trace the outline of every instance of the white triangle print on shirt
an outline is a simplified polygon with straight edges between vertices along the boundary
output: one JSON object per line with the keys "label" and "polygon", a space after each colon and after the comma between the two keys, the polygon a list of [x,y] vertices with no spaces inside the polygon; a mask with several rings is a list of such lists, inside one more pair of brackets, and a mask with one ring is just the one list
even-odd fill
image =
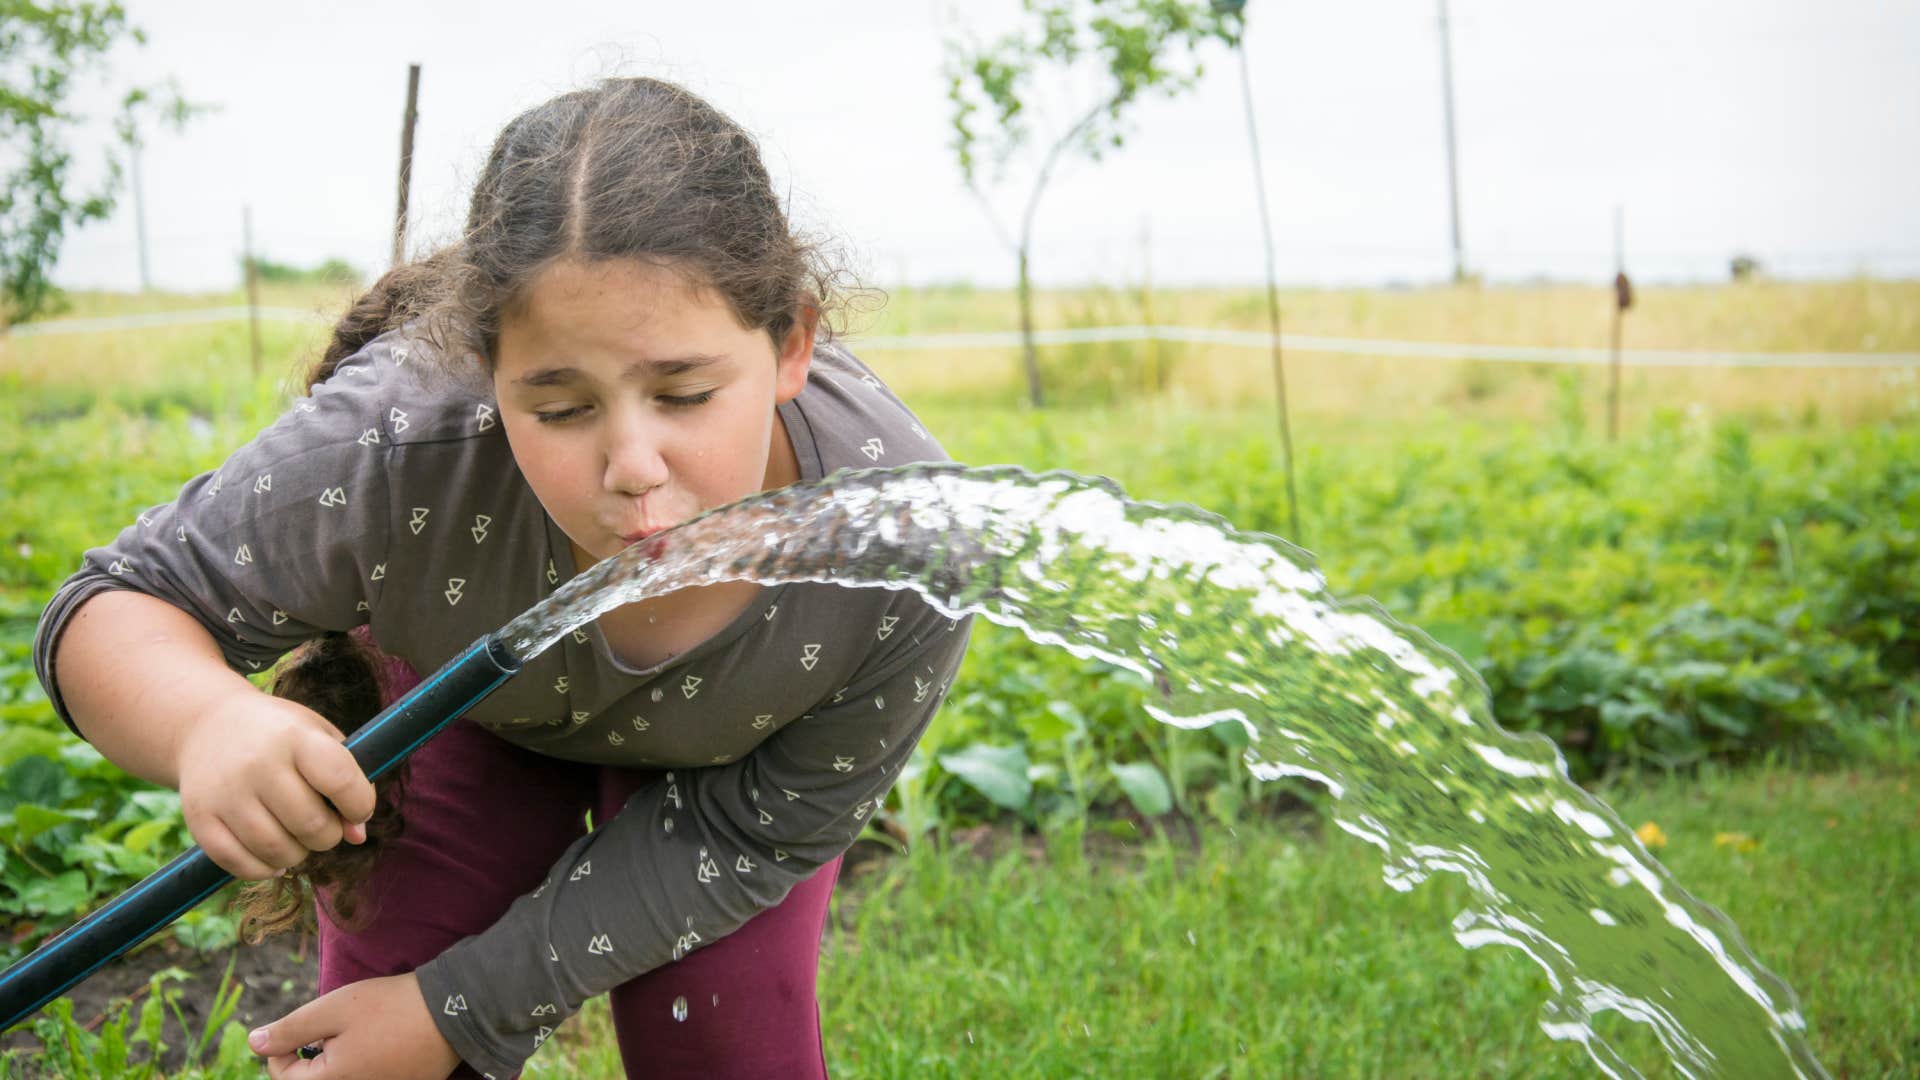
{"label": "white triangle print on shirt", "polygon": [[878,640],[885,640],[890,636],[899,620],[899,616],[893,616],[889,615],[882,618],[877,634]]}
{"label": "white triangle print on shirt", "polygon": [[750,873],[756,869],[756,865],[744,854],[738,856],[735,865],[735,870],[740,873]]}
{"label": "white triangle print on shirt", "polygon": [[476,514],[474,526],[470,530],[476,545],[480,544],[488,536],[488,527],[493,519],[489,515]]}
{"label": "white triangle print on shirt", "polygon": [[370,576],[370,581],[378,581],[383,580],[386,575],[386,563],[381,563],[376,565]]}
{"label": "white triangle print on shirt", "polygon": [[681,687],[681,691],[686,699],[691,699],[696,696],[703,681],[701,677],[689,674],[685,678]]}
{"label": "white triangle print on shirt", "polygon": [[590,939],[587,950],[591,955],[602,955],[615,951],[607,934],[597,934]]}
{"label": "white triangle print on shirt", "polygon": [[427,507],[412,507],[409,527],[413,535],[418,535],[424,527],[430,511]]}
{"label": "white triangle print on shirt", "polygon": [[535,1007],[530,1014],[534,1017],[556,1015],[558,1010],[555,1005],[551,1003],[547,1003]]}
{"label": "white triangle print on shirt", "polygon": [[699,862],[696,872],[697,879],[703,884],[709,884],[719,876],[719,868],[717,863],[710,857],[706,848],[701,848],[699,854]]}
{"label": "white triangle print on shirt", "polygon": [[443,1007],[443,1012],[447,1015],[452,1016],[469,1009],[462,993],[448,996]]}
{"label": "white triangle print on shirt", "polygon": [[813,670],[818,661],[821,645],[817,643],[803,645],[803,651],[800,661],[801,665],[808,671]]}
{"label": "white triangle print on shirt", "polygon": [[482,403],[477,406],[475,415],[479,431],[491,430],[495,423],[494,409],[489,405]]}
{"label": "white triangle print on shirt", "polygon": [[570,873],[569,881],[577,881],[584,877],[591,876],[592,868],[591,860],[585,860]]}
{"label": "white triangle print on shirt", "polygon": [[253,486],[253,491],[257,494],[271,491],[272,484],[271,479],[271,473],[266,473],[257,478]]}
{"label": "white triangle print on shirt", "polygon": [[752,722],[753,728],[757,730],[763,730],[769,726],[773,716],[772,714],[757,714]]}
{"label": "white triangle print on shirt", "polygon": [[846,773],[851,772],[855,764],[855,758],[852,756],[835,755],[832,767],[835,771]]}
{"label": "white triangle print on shirt", "polygon": [[549,584],[556,584],[558,579],[557,569],[554,561],[550,559],[547,565],[546,572],[546,576]]}
{"label": "white triangle print on shirt", "polygon": [[129,560],[123,557],[112,562],[108,567],[109,573],[115,576],[121,576],[127,573],[131,568],[131,564]]}
{"label": "white triangle print on shirt", "polygon": [[288,619],[287,615],[284,611],[277,609],[273,609],[271,616],[272,624],[276,626],[284,624]]}
{"label": "white triangle print on shirt", "polygon": [[860,448],[863,454],[873,461],[877,461],[884,454],[884,447],[882,441],[877,437],[871,437]]}
{"label": "white triangle print on shirt", "polygon": [[381,440],[379,432],[377,428],[367,428],[357,441],[360,445],[369,446],[380,444]]}
{"label": "white triangle print on shirt", "polygon": [[918,676],[914,675],[915,691],[914,701],[917,703],[923,702],[931,689],[933,684],[928,681],[923,680]]}
{"label": "white triangle print on shirt", "polygon": [[332,508],[342,507],[347,503],[343,487],[336,486],[324,490],[319,499],[320,505]]}
{"label": "white triangle print on shirt", "polygon": [[463,578],[450,578],[444,594],[451,606],[457,605],[463,595],[462,591],[467,580]]}
{"label": "white triangle print on shirt", "polygon": [[395,434],[405,431],[410,426],[406,413],[396,407],[392,407],[389,416],[389,421]]}

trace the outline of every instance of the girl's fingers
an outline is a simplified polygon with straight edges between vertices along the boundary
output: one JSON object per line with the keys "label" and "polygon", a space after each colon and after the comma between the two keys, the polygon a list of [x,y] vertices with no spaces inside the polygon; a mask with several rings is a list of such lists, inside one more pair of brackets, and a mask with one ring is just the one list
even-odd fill
{"label": "girl's fingers", "polygon": [[215,864],[239,880],[254,881],[269,879],[276,875],[278,870],[255,857],[230,829],[216,819],[204,824],[196,835],[202,849]]}
{"label": "girl's fingers", "polygon": [[344,820],[364,822],[374,814],[376,802],[375,789],[352,754],[341,741],[315,732],[297,743],[294,750],[294,763],[310,787],[330,802]]}
{"label": "girl's fingers", "polygon": [[279,870],[297,865],[306,858],[310,850],[285,828],[268,805],[257,803],[228,823],[235,835],[254,858],[270,867],[272,871],[266,876],[273,876]]}
{"label": "girl's fingers", "polygon": [[329,850],[340,842],[345,821],[297,772],[289,771],[260,791],[261,800],[283,828],[301,847],[300,857],[304,859],[306,852]]}

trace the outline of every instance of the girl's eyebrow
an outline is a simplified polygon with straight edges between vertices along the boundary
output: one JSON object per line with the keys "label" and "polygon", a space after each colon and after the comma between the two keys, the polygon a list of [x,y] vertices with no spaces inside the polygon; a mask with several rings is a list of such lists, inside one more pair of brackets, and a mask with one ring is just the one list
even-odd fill
{"label": "girl's eyebrow", "polygon": [[[633,381],[649,378],[671,377],[723,362],[725,357],[709,354],[695,354],[681,357],[639,360],[628,364],[622,372],[623,378]],[[590,379],[581,369],[567,366],[558,366],[534,370],[514,380],[514,385],[534,388],[560,385]]]}

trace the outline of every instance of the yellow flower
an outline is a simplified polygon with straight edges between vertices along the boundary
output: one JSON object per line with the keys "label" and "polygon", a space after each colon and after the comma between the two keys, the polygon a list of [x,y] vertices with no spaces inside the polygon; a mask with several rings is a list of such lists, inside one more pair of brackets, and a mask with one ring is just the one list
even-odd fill
{"label": "yellow flower", "polygon": [[1653,822],[1649,821],[1645,823],[1636,830],[1636,835],[1643,845],[1650,849],[1664,847],[1667,843],[1667,836],[1661,828]]}
{"label": "yellow flower", "polygon": [[1747,834],[1739,832],[1721,832],[1715,834],[1714,842],[1717,847],[1733,847],[1737,852],[1746,853],[1754,851],[1757,847],[1757,841]]}

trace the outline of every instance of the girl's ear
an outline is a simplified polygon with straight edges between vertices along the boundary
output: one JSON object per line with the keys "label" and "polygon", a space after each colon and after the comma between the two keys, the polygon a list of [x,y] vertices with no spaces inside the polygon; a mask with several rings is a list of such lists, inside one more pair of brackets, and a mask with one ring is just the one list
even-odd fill
{"label": "girl's ear", "polygon": [[802,308],[782,343],[777,360],[776,391],[776,403],[784,403],[793,399],[805,386],[813,352],[819,315],[817,307]]}

